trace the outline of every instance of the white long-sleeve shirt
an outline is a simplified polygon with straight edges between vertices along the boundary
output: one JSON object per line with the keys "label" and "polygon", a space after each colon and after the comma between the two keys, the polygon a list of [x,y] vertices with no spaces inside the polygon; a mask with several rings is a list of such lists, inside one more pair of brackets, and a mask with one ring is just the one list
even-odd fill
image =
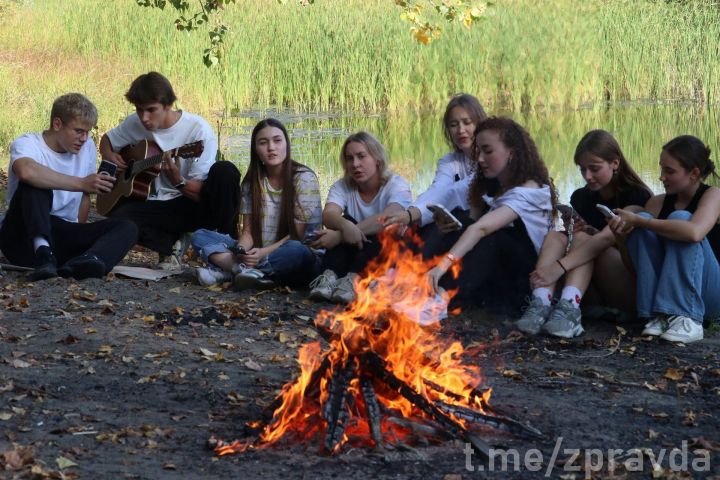
{"label": "white long-sleeve shirt", "polygon": [[468,196],[469,182],[475,171],[475,164],[462,152],[453,151],[439,159],[435,176],[431,184],[426,191],[419,195],[411,205],[419,209],[421,213],[420,224],[424,226],[432,222],[432,213],[425,207],[429,204],[441,204],[449,210],[459,207],[464,210],[469,209]]}

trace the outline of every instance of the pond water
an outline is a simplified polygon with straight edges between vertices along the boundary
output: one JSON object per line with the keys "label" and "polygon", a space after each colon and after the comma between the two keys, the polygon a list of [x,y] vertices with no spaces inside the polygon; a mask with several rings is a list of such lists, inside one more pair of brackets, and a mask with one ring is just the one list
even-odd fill
{"label": "pond water", "polygon": [[[249,162],[249,139],[252,128],[260,119],[270,116],[277,118],[287,126],[291,139],[292,155],[296,160],[313,168],[319,177],[324,197],[331,184],[343,174],[339,160],[339,150],[348,134],[364,129],[374,134],[385,146],[389,153],[391,168],[406,178],[412,184],[414,196],[421,193],[430,183],[434,175],[437,159],[448,151],[441,128],[443,112],[397,117],[324,114],[300,114],[283,111],[254,111],[240,113],[223,121],[220,130],[221,149],[227,159],[236,162],[244,173]],[[560,201],[567,201],[572,191],[585,184],[573,162],[573,154],[577,143],[588,130],[603,128],[613,133],[619,141],[627,159],[655,193],[662,193],[662,186],[658,179],[658,161],[662,144],[680,134],[696,135],[708,144],[714,152],[720,152],[719,114],[717,110],[692,104],[670,103],[636,103],[568,112],[548,112],[527,114],[507,113],[526,127],[535,140],[559,191]]]}

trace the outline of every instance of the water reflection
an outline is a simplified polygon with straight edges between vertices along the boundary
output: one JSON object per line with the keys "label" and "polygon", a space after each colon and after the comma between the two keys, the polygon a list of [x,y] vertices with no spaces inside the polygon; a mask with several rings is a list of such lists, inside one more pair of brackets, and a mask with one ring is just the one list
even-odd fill
{"label": "water reflection", "polygon": [[[442,133],[441,122],[442,112],[400,117],[317,114],[301,114],[281,111],[243,112],[226,120],[221,130],[221,148],[227,159],[234,161],[245,171],[249,162],[249,140],[252,127],[260,119],[271,115],[286,124],[291,138],[294,159],[311,166],[319,175],[322,191],[326,192],[333,181],[341,176],[339,150],[346,136],[358,130],[366,130],[376,135],[388,149],[392,168],[411,182],[415,196],[424,190],[433,178],[437,159],[449,150]],[[689,104],[667,103],[632,103],[603,109],[523,114],[508,114],[527,127],[537,143],[559,190],[561,201],[567,201],[572,191],[584,184],[572,159],[575,146],[584,133],[594,128],[603,128],[613,133],[618,139],[628,160],[653,190],[662,193],[662,186],[658,180],[658,161],[661,146],[676,135],[693,134],[704,140],[714,152],[720,152],[717,110],[704,108]]]}

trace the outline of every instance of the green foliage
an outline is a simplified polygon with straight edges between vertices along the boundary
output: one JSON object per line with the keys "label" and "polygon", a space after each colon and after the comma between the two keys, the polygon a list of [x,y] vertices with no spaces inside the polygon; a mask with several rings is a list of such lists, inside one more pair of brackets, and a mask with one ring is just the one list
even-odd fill
{"label": "green foliage", "polygon": [[[440,37],[442,29],[438,23],[430,20],[427,14],[428,10],[433,11],[450,23],[458,21],[468,28],[483,16],[491,2],[480,0],[395,0],[395,4],[402,10],[401,18],[412,24],[411,31],[416,40],[423,44],[429,44],[432,40]],[[214,19],[216,25],[209,30],[210,46],[203,51],[203,62],[208,68],[217,65],[223,56],[224,39],[230,28],[223,22],[224,6],[235,4],[237,0],[200,0],[194,9],[188,0],[135,0],[139,6],[164,10],[168,5],[177,10],[179,16],[175,20],[175,26],[180,31],[194,31]],[[297,4],[303,6],[314,4],[316,0],[296,0]],[[287,5],[290,0],[276,0],[280,5]]]}

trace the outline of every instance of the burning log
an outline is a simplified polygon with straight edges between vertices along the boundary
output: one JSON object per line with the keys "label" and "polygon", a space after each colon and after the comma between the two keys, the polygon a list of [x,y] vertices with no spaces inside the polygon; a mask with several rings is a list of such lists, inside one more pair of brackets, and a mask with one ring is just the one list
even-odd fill
{"label": "burning log", "polygon": [[348,391],[351,381],[355,374],[355,370],[356,358],[351,356],[343,367],[335,370],[331,379],[330,388],[330,394],[325,404],[323,411],[327,426],[324,443],[325,448],[330,452],[334,452],[342,440],[347,422],[349,418]]}
{"label": "burning log", "polygon": [[485,425],[519,434],[540,436],[537,430],[492,410],[488,402],[490,390],[482,391],[477,387],[483,379],[480,366],[464,363],[463,346],[458,342],[438,336],[436,327],[426,325],[427,299],[436,297],[423,277],[429,268],[420,255],[399,248],[393,239],[367,274],[356,286],[357,299],[344,311],[320,312],[314,324],[329,348],[323,353],[319,341],[300,347],[298,359],[301,369],[298,378],[284,386],[282,392],[264,412],[262,420],[251,425],[260,429],[258,438],[228,443],[214,439],[215,451],[221,455],[293,441],[304,441],[322,436],[324,451],[335,453],[346,443],[401,449],[413,447],[407,443],[426,443],[431,439],[458,439],[469,443],[487,459],[491,453],[490,446],[473,431],[473,427]]}
{"label": "burning log", "polygon": [[360,389],[364,401],[366,417],[369,421],[371,437],[374,442],[376,447],[383,447],[383,440],[381,428],[381,416],[380,407],[373,386],[371,377],[365,374],[360,381]]}

